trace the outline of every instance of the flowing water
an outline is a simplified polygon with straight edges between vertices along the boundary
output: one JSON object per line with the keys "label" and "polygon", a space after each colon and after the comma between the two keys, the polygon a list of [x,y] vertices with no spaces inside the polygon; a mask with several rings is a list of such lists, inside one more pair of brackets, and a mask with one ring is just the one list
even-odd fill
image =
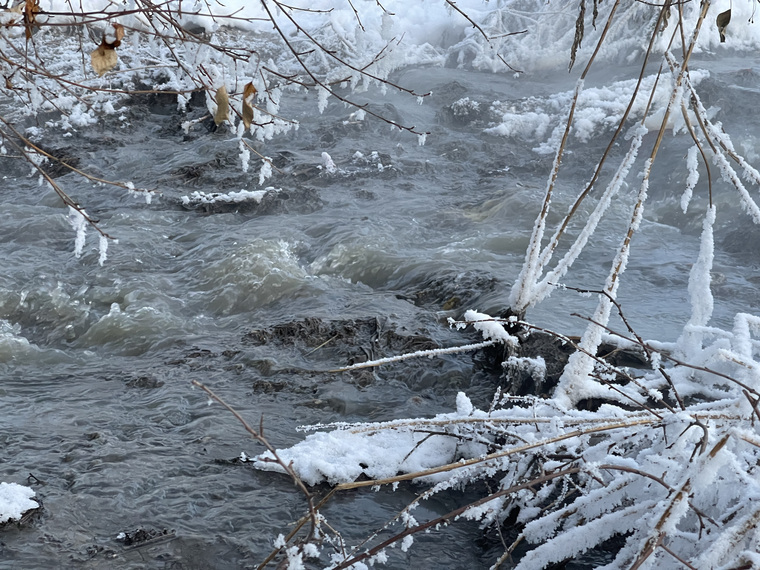
{"label": "flowing water", "polygon": [[[138,99],[103,123],[65,136],[52,130],[41,143],[93,174],[162,192],[149,204],[107,185],[94,185],[71,173],[56,179],[119,243],[110,245],[107,262],[101,267],[92,229],[82,258],[73,257],[74,233],[62,204],[20,161],[0,157],[3,216],[0,238],[0,480],[32,485],[45,509],[28,525],[6,527],[0,535],[0,568],[252,568],[268,554],[273,539],[304,512],[304,501],[289,480],[230,460],[262,451],[233,417],[189,384],[197,379],[215,390],[280,448],[300,441],[299,425],[426,416],[453,409],[456,392],[465,391],[478,406],[487,405],[498,379],[477,369],[469,355],[395,365],[360,374],[325,372],[353,361],[471,340],[444,324],[470,307],[495,314],[506,308],[510,285],[518,274],[553,156],[532,151],[538,141],[528,136],[501,137],[484,134],[493,101],[517,104],[573,88],[573,77],[560,73],[523,77],[415,67],[396,75],[395,82],[434,93],[423,102],[394,93],[355,96],[379,113],[429,132],[426,145],[370,117],[358,121],[350,109],[334,103],[318,116],[314,98],[290,94],[283,108],[301,128],[256,148],[278,167],[267,184],[275,189],[261,202],[224,207],[181,203],[195,192],[258,190],[258,158],[251,158],[251,173],[242,173],[234,136],[223,127],[213,132],[201,124],[184,134],[175,104],[168,98]],[[689,314],[686,282],[697,251],[704,190],[688,216],[678,210],[688,142],[668,136],[620,297],[632,323],[644,337],[674,340]],[[728,327],[735,311],[756,308],[760,271],[755,253],[759,234],[738,211],[737,198],[720,184],[715,323]],[[701,86],[708,104],[721,107],[721,118],[741,150],[756,159],[758,64],[726,59]],[[423,538],[394,567],[471,568],[486,566],[499,555],[500,542],[468,522]],[[391,518],[419,489],[409,485],[395,492],[356,491],[335,498],[324,513],[350,544]],[[565,282],[576,287],[601,288],[637,185],[632,181]],[[580,333],[584,325],[571,312],[591,313],[595,300],[561,290],[528,314],[532,321],[567,334]],[[607,138],[570,145],[554,205],[562,212],[589,175]],[[168,537],[133,549],[115,537],[141,529]],[[416,514],[440,515],[461,504],[461,496],[441,496]],[[630,77],[635,70],[619,68],[589,79],[589,83]],[[460,113],[451,105],[465,97],[480,104]],[[321,153],[329,153],[338,171],[329,173]],[[641,153],[648,153],[655,135],[648,135]],[[192,119],[204,113],[197,105],[189,110]],[[622,156],[625,142],[612,151]]]}

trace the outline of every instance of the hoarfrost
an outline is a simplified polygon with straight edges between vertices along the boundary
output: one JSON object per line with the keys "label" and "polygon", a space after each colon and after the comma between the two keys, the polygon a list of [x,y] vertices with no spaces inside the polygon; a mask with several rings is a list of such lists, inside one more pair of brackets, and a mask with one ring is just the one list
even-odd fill
{"label": "hoarfrost", "polygon": [[266,180],[272,176],[272,165],[271,158],[267,157],[264,157],[261,162],[262,163],[260,168],[258,181],[259,185],[263,185]]}
{"label": "hoarfrost", "polygon": [[407,552],[411,546],[412,546],[414,541],[414,537],[411,535],[407,535],[402,539],[400,548],[402,552]]}
{"label": "hoarfrost", "polygon": [[689,150],[687,154],[686,164],[688,172],[685,188],[681,198],[681,207],[684,213],[686,213],[692,196],[693,190],[696,186],[699,180],[698,160],[697,156],[698,148],[695,144]]}
{"label": "hoarfrost", "polygon": [[241,168],[243,172],[248,172],[249,165],[250,159],[250,152],[248,147],[241,137],[239,144],[240,155],[239,155],[241,162]]}
{"label": "hoarfrost", "polygon": [[98,262],[101,267],[104,263],[107,259],[108,241],[107,236],[99,235],[99,257]]}
{"label": "hoarfrost", "polygon": [[318,109],[320,114],[323,113],[327,106],[330,93],[328,90],[321,86],[317,87],[318,97]]}
{"label": "hoarfrost", "polygon": [[84,210],[79,211],[69,205],[68,209],[69,213],[69,221],[76,233],[74,252],[76,257],[79,258],[82,254],[86,238],[86,231],[88,223],[86,219]]}

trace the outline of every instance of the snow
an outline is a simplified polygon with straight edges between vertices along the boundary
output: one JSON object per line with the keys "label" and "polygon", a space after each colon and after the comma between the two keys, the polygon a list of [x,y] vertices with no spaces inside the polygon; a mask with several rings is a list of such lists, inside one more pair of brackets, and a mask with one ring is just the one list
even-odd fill
{"label": "snow", "polygon": [[35,492],[31,488],[14,483],[0,482],[0,524],[13,520],[20,519],[24,512],[40,507],[38,503],[31,498],[35,496]]}
{"label": "snow", "polygon": [[246,190],[234,191],[226,193],[208,193],[196,191],[188,195],[182,197],[181,200],[184,205],[197,204],[232,203],[237,203],[249,201],[260,203],[266,193],[272,191],[279,191],[281,190],[270,187],[263,190],[250,191]]}
{"label": "snow", "polygon": [[[292,461],[299,476],[306,484],[313,485],[325,481],[331,484],[337,484],[353,481],[363,474],[372,479],[385,479],[401,473],[411,473],[438,466],[453,459],[456,449],[456,442],[443,437],[427,438],[425,434],[415,434],[407,430],[394,430],[379,432],[354,432],[347,429],[334,432],[320,432],[310,435],[302,442],[289,449],[278,451],[282,460],[288,463]],[[266,453],[258,457],[254,465],[257,469],[281,471],[280,466],[266,459],[272,457]],[[409,449],[415,449],[410,455]]]}
{"label": "snow", "polygon": [[333,174],[338,170],[331,156],[326,152],[322,152],[321,156],[323,163],[323,165],[327,173]]}
{"label": "snow", "polygon": [[518,344],[518,340],[507,332],[499,320],[494,318],[489,315],[471,310],[465,312],[463,319],[467,324],[472,324],[474,328],[480,332],[485,340],[494,340],[514,345]]}

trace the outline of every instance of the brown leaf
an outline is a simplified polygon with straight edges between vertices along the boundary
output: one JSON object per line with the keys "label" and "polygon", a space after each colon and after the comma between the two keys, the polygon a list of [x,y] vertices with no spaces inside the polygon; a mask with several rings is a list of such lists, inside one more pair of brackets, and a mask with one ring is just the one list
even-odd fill
{"label": "brown leaf", "polygon": [[257,91],[251,81],[245,85],[243,93],[242,110],[242,117],[244,125],[246,129],[250,128],[253,119],[254,113],[252,104],[253,98]]}
{"label": "brown leaf", "polygon": [[568,71],[572,70],[572,68],[575,62],[578,49],[582,46],[582,42],[584,35],[585,7],[585,0],[581,0],[579,7],[579,12],[576,21],[576,26],[573,44],[571,48],[570,61]]}
{"label": "brown leaf", "polygon": [[719,14],[716,19],[716,24],[719,32],[721,44],[726,41],[726,37],[725,32],[727,27],[730,22],[731,16],[731,9],[730,9]]}
{"label": "brown leaf", "polygon": [[94,71],[100,76],[102,76],[116,66],[118,62],[118,57],[115,50],[109,47],[104,40],[91,54],[91,63]]}
{"label": "brown leaf", "polygon": [[97,49],[91,53],[91,61],[94,71],[101,77],[116,66],[118,62],[118,56],[114,48],[119,47],[125,34],[122,24],[112,23],[114,29],[112,37],[115,41],[109,42],[106,33],[104,33],[100,44]]}
{"label": "brown leaf", "polygon": [[124,28],[121,24],[115,23],[111,23],[114,29],[114,33],[115,41],[111,43],[105,42],[105,34],[103,41],[106,43],[107,47],[114,49],[120,46],[122,40],[125,34]]}
{"label": "brown leaf", "polygon": [[257,92],[256,88],[255,87],[252,82],[250,82],[245,85],[244,89],[243,94],[244,99],[247,100],[253,97]]}
{"label": "brown leaf", "polygon": [[217,126],[229,119],[229,100],[226,86],[223,85],[217,89],[215,100],[217,107],[214,117],[214,121]]}
{"label": "brown leaf", "polygon": [[36,22],[36,15],[41,11],[39,5],[39,0],[26,0],[23,15],[24,13],[25,34],[28,41],[32,36],[32,29]]}

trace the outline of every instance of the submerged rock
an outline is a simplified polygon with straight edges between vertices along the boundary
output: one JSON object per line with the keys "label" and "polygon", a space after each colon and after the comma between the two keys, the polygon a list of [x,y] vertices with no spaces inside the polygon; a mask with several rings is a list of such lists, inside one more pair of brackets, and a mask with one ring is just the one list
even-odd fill
{"label": "submerged rock", "polygon": [[439,310],[449,311],[472,305],[474,300],[486,293],[494,291],[500,283],[494,276],[478,271],[466,271],[464,272],[451,272],[433,276],[420,285],[411,296],[404,296],[418,306]]}

